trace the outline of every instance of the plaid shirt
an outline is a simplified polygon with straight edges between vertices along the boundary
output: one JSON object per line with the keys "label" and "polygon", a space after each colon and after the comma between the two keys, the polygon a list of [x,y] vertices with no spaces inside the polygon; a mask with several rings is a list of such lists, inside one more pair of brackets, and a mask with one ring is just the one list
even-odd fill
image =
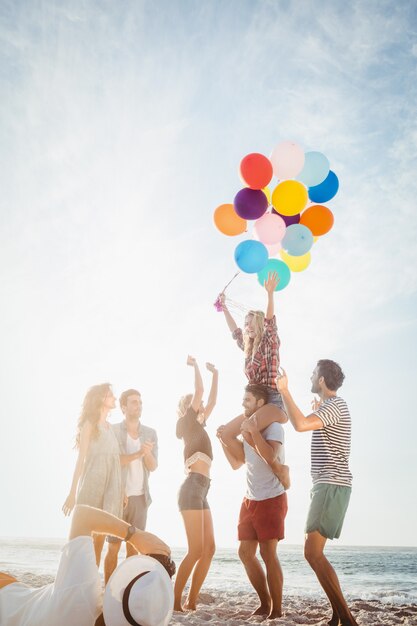
{"label": "plaid shirt", "polygon": [[[279,348],[280,342],[277,331],[276,319],[274,315],[271,319],[265,319],[263,335],[257,350],[253,357],[249,356],[245,356],[245,373],[250,383],[261,384],[271,388],[276,389],[275,380],[280,361],[279,360]],[[242,350],[244,350],[243,334],[242,329],[238,328],[231,334],[237,343],[238,347]]]}

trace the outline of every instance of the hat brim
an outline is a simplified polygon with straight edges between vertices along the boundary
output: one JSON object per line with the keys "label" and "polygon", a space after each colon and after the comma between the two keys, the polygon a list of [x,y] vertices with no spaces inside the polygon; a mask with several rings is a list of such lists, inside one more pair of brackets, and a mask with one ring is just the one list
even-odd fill
{"label": "hat brim", "polygon": [[165,615],[159,621],[155,621],[151,626],[167,626],[172,618],[174,598],[172,583],[164,567],[154,558],[144,555],[135,555],[124,560],[113,573],[108,582],[105,589],[103,601],[103,613],[106,626],[130,626],[123,612],[122,600],[124,591],[133,578],[144,572],[158,572],[162,583],[163,590],[162,597],[158,599],[158,603],[161,609],[161,615]]}

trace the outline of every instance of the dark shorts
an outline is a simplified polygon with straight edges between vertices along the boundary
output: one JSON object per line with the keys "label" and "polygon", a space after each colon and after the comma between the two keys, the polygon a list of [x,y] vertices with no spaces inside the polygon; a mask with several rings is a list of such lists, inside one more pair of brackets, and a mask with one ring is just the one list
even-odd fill
{"label": "dark shorts", "polygon": [[277,406],[285,412],[281,394],[275,389],[268,387],[268,403],[273,404]]}
{"label": "dark shorts", "polygon": [[[123,511],[123,518],[129,525],[133,525],[139,530],[145,530],[146,526],[148,508],[146,504],[145,495],[140,495],[138,496],[129,496],[127,505]],[[116,537],[108,536],[107,541],[111,543],[121,541]]]}
{"label": "dark shorts", "polygon": [[187,510],[201,510],[210,508],[207,499],[207,495],[210,485],[210,479],[202,474],[191,471],[181,486],[178,493],[178,506],[180,511]]}
{"label": "dark shorts", "polygon": [[284,523],[288,508],[287,501],[287,494],[284,493],[278,496],[264,500],[257,501],[244,498],[241,506],[238,524],[238,538],[240,541],[249,540],[256,540],[260,542],[276,539],[280,540],[284,539]]}
{"label": "dark shorts", "polygon": [[311,500],[305,530],[306,533],[317,531],[324,537],[330,539],[339,538],[341,533],[344,519],[349,503],[351,492],[351,487],[324,483],[320,483],[313,486],[311,493]]}

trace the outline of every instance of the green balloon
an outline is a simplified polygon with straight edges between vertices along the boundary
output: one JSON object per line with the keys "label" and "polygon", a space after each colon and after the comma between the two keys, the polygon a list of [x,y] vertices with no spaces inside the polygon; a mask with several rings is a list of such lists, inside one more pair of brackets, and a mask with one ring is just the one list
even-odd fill
{"label": "green balloon", "polygon": [[279,280],[278,284],[274,291],[282,290],[289,284],[291,276],[291,272],[287,264],[281,260],[275,259],[269,259],[267,264],[261,271],[257,273],[258,278],[258,282],[263,286],[265,281],[266,281],[270,272],[275,272],[278,274]]}

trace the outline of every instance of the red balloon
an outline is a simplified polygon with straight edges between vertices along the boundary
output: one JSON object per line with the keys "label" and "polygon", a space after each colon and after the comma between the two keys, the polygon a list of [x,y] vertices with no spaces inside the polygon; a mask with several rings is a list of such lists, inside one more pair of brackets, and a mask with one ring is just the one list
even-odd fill
{"label": "red balloon", "polygon": [[271,180],[273,175],[272,165],[268,158],[261,154],[257,153],[251,153],[243,158],[240,164],[240,175],[243,181],[247,184],[249,188],[258,190],[267,186]]}

